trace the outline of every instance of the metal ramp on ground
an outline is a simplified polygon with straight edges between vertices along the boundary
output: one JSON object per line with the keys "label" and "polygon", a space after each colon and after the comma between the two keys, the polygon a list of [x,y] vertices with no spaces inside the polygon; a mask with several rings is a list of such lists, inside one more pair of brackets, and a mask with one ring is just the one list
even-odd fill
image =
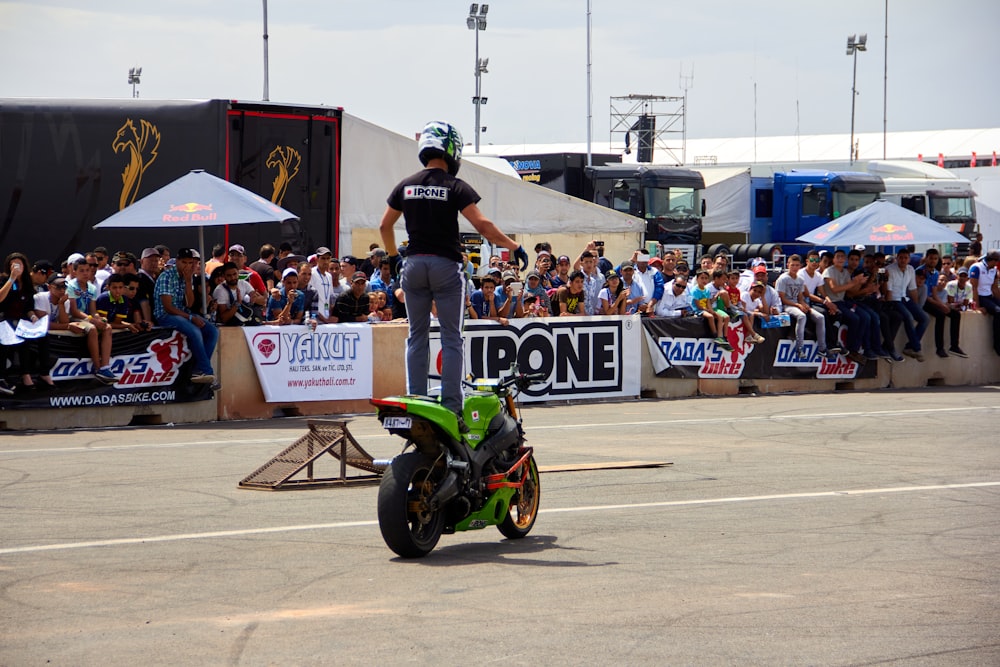
{"label": "metal ramp on ground", "polygon": [[[347,429],[347,421],[308,420],[309,432],[300,438],[240,482],[239,488],[262,490],[273,490],[361,485],[378,483],[386,466],[375,463],[371,455],[362,448]],[[339,461],[339,475],[335,477],[315,477],[315,468],[318,460],[328,454]],[[348,475],[348,468],[358,469],[369,474]],[[291,479],[304,470],[305,478]]]}

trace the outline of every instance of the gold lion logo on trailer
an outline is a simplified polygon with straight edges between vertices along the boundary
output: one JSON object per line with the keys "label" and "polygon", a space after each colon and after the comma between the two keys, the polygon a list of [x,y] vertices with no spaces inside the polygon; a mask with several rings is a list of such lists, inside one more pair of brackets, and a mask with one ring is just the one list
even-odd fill
{"label": "gold lion logo on trailer", "polygon": [[138,131],[133,121],[130,117],[117,132],[111,146],[115,153],[128,152],[129,160],[122,172],[122,179],[123,183],[119,203],[119,211],[134,203],[140,187],[142,175],[156,159],[160,142],[160,134],[156,126],[148,121],[140,119]]}

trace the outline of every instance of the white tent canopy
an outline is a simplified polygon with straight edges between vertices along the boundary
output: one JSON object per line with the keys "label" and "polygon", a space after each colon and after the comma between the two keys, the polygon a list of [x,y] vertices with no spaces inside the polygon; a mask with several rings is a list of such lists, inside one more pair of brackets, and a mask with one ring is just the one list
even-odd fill
{"label": "white tent canopy", "polygon": [[[460,176],[474,188],[483,198],[479,205],[484,214],[508,234],[529,233],[574,233],[593,234],[613,232],[641,232],[645,224],[639,219],[544,188],[498,172],[467,160],[463,160]],[[343,139],[341,157],[340,247],[351,248],[351,230],[361,228],[377,228],[385,209],[387,195],[397,183],[420,168],[415,139],[399,135],[345,113],[343,117]],[[473,231],[472,226],[460,218],[463,229]]]}

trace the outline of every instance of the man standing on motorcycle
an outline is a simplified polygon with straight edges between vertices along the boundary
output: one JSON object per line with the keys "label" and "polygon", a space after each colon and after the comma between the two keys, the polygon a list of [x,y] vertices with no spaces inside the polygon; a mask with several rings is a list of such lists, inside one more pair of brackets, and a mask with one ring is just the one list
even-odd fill
{"label": "man standing on motorcycle", "polygon": [[408,394],[426,395],[428,390],[430,317],[432,301],[435,305],[440,328],[442,354],[442,372],[441,403],[458,415],[459,428],[464,432],[467,428],[462,417],[463,397],[461,384],[464,360],[461,326],[465,299],[465,283],[462,273],[458,213],[462,214],[482,236],[493,244],[510,249],[526,270],[529,256],[518,243],[507,236],[481,212],[477,205],[481,198],[469,185],[456,177],[460,165],[463,140],[456,127],[443,122],[430,122],[423,128],[418,143],[418,156],[425,169],[401,181],[390,194],[380,225],[380,233],[395,274],[399,259],[393,226],[403,214],[408,240],[405,267],[401,280],[409,322],[406,357]]}

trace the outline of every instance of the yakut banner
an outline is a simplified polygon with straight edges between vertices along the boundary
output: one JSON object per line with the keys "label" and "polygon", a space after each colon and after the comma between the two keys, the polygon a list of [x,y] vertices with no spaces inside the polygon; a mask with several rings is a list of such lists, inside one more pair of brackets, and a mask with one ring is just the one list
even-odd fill
{"label": "yakut banner", "polygon": [[301,325],[248,327],[243,329],[265,398],[268,402],[317,401],[367,399],[372,397],[373,339],[370,325],[366,323],[348,324],[319,325],[314,332]]}
{"label": "yakut banner", "polygon": [[[104,385],[95,378],[93,366],[83,337],[56,334],[47,336],[51,364],[49,372],[55,383],[55,389],[0,397],[0,409],[5,409],[149,405],[212,399],[213,394],[208,384],[192,384],[189,380],[193,364],[191,352],[183,335],[172,329],[155,329],[149,332],[113,334],[110,366],[119,379],[115,384]],[[16,348],[23,353],[30,342]]]}
{"label": "yakut banner", "polygon": [[[760,331],[766,342],[755,345],[747,342],[742,322],[730,327],[727,339],[733,351],[724,350],[714,343],[706,324],[701,318],[686,317],[682,318],[643,318],[642,324],[654,371],[659,377],[745,379],[809,378],[838,380],[875,377],[877,368],[876,363],[858,364],[841,355],[832,363],[818,354],[815,340],[806,340],[804,344],[805,360],[799,360],[794,357],[794,333],[791,327],[764,329]],[[837,326],[838,337],[843,340],[844,331]]]}
{"label": "yakut banner", "polygon": [[[477,378],[499,378],[507,373],[512,363],[516,362],[523,373],[545,373],[546,379],[534,385],[521,395],[521,400],[528,402],[571,399],[636,396],[640,394],[641,348],[641,325],[639,316],[621,317],[560,317],[536,319],[511,319],[508,326],[486,320],[466,320],[464,334],[465,372]],[[430,340],[432,372],[440,373],[441,353],[439,330],[432,325]]]}

